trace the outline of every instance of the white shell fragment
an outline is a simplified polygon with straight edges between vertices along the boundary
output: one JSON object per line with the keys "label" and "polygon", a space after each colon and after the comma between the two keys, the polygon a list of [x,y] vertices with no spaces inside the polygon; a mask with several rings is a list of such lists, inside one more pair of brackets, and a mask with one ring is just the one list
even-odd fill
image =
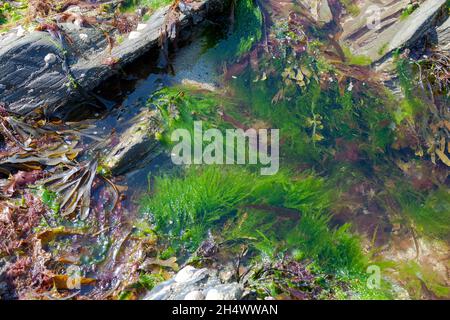
{"label": "white shell fragment", "polygon": [[57,59],[56,55],[52,53],[50,53],[45,56],[44,60],[46,64],[46,66],[48,66],[55,63]]}

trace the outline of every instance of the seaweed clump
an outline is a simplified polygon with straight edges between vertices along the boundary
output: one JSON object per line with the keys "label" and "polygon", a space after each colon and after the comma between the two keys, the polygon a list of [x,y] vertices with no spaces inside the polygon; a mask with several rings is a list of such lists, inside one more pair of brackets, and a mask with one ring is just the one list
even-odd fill
{"label": "seaweed clump", "polygon": [[[229,238],[257,238],[255,245],[262,249],[267,241],[279,244],[284,243],[287,249],[295,250],[297,255],[317,260],[320,265],[328,271],[345,269],[349,270],[362,268],[364,259],[357,238],[350,234],[348,225],[333,229],[330,225],[330,217],[327,212],[331,198],[323,179],[312,174],[300,176],[294,179],[290,178],[288,173],[280,173],[272,177],[262,177],[252,173],[246,169],[238,167],[192,167],[179,177],[157,177],[154,183],[154,193],[144,198],[142,205],[144,211],[154,223],[158,233],[170,243],[172,247],[190,252],[196,249],[207,236],[208,232],[220,229],[220,225],[230,224],[227,229]],[[271,244],[269,255],[274,256],[280,247]]]}

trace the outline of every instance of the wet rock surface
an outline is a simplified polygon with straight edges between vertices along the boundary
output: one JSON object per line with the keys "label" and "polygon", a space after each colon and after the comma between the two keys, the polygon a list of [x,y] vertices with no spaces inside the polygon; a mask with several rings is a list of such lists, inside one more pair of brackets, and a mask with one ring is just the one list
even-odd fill
{"label": "wet rock surface", "polygon": [[437,28],[436,27],[437,41],[438,41],[437,45],[440,50],[446,51],[450,50],[450,18],[447,18],[447,19],[442,25]]}
{"label": "wet rock surface", "polygon": [[368,57],[374,62],[380,60],[398,48],[402,48],[412,45],[424,35],[436,26],[438,16],[445,14],[446,0],[427,0],[422,2],[413,12],[408,15],[404,15],[404,11],[410,2],[409,0],[402,0],[400,1],[364,1],[359,5],[360,10],[358,16],[349,16],[343,23],[343,32],[341,38],[341,42],[350,48],[351,52],[355,55],[363,55]]}
{"label": "wet rock surface", "polygon": [[[159,48],[159,41],[167,24],[170,7],[165,7],[156,11],[145,24],[140,24],[137,29],[126,36],[122,43],[111,48],[103,31],[98,28],[86,28],[73,23],[64,23],[59,25],[61,33],[41,32],[34,32],[27,34],[17,29],[5,35],[0,37],[0,101],[5,102],[10,110],[17,113],[25,114],[38,107],[45,106],[51,112],[65,107],[67,103],[87,98],[89,92],[111,76],[115,74],[120,67],[125,66],[153,48]],[[187,35],[190,28],[202,22],[208,15],[218,12],[223,9],[223,2],[216,0],[199,0],[179,8],[176,26],[170,30],[168,37],[171,41]]]}
{"label": "wet rock surface", "polygon": [[138,168],[142,165],[156,158],[161,153],[163,149],[159,142],[155,139],[155,135],[158,130],[158,116],[156,111],[150,110],[143,110],[136,118],[131,121],[132,125],[120,136],[120,141],[106,154],[103,165],[115,175],[119,175],[128,172],[132,169]]}
{"label": "wet rock surface", "polygon": [[176,274],[173,278],[158,285],[145,296],[144,300],[236,300],[241,298],[243,293],[243,286],[235,282],[227,283],[222,283],[216,271],[208,269],[197,269],[191,266],[187,266]]}

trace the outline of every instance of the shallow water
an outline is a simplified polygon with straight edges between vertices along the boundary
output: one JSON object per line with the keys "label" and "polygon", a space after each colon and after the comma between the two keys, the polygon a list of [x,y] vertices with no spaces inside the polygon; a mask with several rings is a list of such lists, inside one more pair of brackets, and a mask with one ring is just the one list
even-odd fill
{"label": "shallow water", "polygon": [[[234,29],[230,34],[212,38],[208,35],[196,40],[172,54],[171,67],[165,70],[158,69],[154,64],[155,58],[144,58],[126,70],[123,76],[99,90],[97,94],[113,102],[114,106],[97,120],[97,125],[105,134],[114,128],[118,133],[127,128],[130,121],[146,107],[147,101],[152,94],[165,87],[184,85],[215,92],[224,99],[231,97],[239,104],[238,117],[229,116],[226,122],[242,128],[269,128],[272,119],[272,125],[280,125],[285,120],[274,111],[259,108],[258,104],[274,105],[274,101],[267,97],[259,96],[258,85],[264,82],[267,75],[257,68],[258,61],[271,43],[267,44],[270,30],[282,29],[291,17],[292,12],[301,12],[300,8],[292,1],[261,1],[263,23],[261,39],[256,49],[239,57],[230,59],[228,66],[217,64],[217,57],[226,58],[221,51],[235,50],[235,43],[229,41],[233,36]],[[281,141],[281,165],[296,170],[318,170],[325,179],[336,179],[335,186],[341,194],[339,202],[332,205],[333,217],[330,224],[338,227],[348,223],[353,223],[353,230],[366,237],[363,243],[366,249],[387,248],[387,256],[397,254],[397,259],[403,259],[404,252],[419,250],[413,231],[402,230],[399,235],[385,202],[379,198],[387,187],[371,179],[376,179],[370,159],[361,158],[359,147],[350,143],[346,146],[335,145],[326,141],[328,135],[334,135],[333,131],[312,133],[309,129],[304,133],[297,135],[294,127],[282,127],[282,136],[287,134],[288,142]],[[179,171],[171,163],[168,152],[156,160],[128,173],[121,179],[121,183],[129,188],[125,193],[132,204],[130,211],[136,211],[135,204],[148,190],[152,178],[162,173],[169,173]],[[334,156],[336,160],[343,160],[342,167],[326,160],[327,152],[309,157],[305,153],[315,154],[317,145],[324,149],[331,148],[340,154]],[[316,141],[309,145],[310,150],[295,145],[295,139],[308,139],[307,135],[312,135],[314,140],[314,134],[318,135]],[[427,259],[436,260],[446,249],[422,249]],[[287,99],[286,110],[293,117],[299,116],[299,121],[306,121],[301,118],[303,111],[291,112],[292,107]],[[336,32],[335,23],[330,23],[328,30],[322,28],[321,32],[330,36]],[[403,243],[403,249],[395,249],[391,242]],[[324,112],[319,104],[311,113],[315,118],[315,112]],[[351,80],[345,90],[350,92],[353,85]],[[354,72],[370,72],[356,68]],[[320,120],[332,116],[322,114]],[[337,170],[344,170],[341,179]],[[275,90],[271,97],[278,94]],[[323,127],[319,119],[318,126]],[[282,37],[278,41],[286,41]],[[294,63],[288,59],[286,63]],[[127,206],[128,199],[123,205]],[[269,72],[275,72],[269,68]]]}
{"label": "shallow water", "polygon": [[[157,67],[158,57],[153,54],[144,56],[94,91],[99,107],[86,106],[84,114],[70,113],[68,119],[96,124],[90,133],[103,138],[120,137],[149,106],[148,100],[163,88],[178,90],[199,105],[210,99],[218,104],[212,110],[194,109],[187,112],[212,127],[229,128],[280,129],[280,174],[266,187],[267,181],[253,174],[259,167],[221,168],[219,173],[205,169],[198,171],[174,165],[170,159],[171,148],[166,145],[162,154],[153,160],[139,159],[136,166],[124,175],[111,178],[120,192],[120,201],[114,201],[114,192],[108,183],[97,181],[92,196],[95,218],[89,222],[69,221],[66,226],[84,229],[80,234],[67,234],[48,244],[46,251],[55,253],[57,262],[51,264],[62,271],[61,261],[78,260],[86,277],[98,279],[96,286],[84,286],[81,294],[93,298],[117,298],[140,280],[139,275],[157,274],[167,279],[175,270],[152,264],[150,270],[137,268],[145,258],[166,259],[175,256],[181,265],[195,252],[205,250],[219,242],[224,246],[213,266],[219,268],[236,258],[238,244],[255,241],[257,245],[248,245],[249,256],[241,261],[244,268],[252,268],[255,261],[280,261],[293,259],[311,264],[340,291],[341,282],[348,282],[350,287],[365,280],[364,269],[367,263],[396,264],[385,276],[411,291],[409,296],[424,298],[446,297],[448,281],[448,235],[425,219],[428,212],[448,214],[448,181],[445,167],[439,165],[427,171],[430,162],[416,157],[410,150],[391,148],[397,125],[389,114],[392,103],[375,83],[373,66],[354,65],[340,55],[344,52],[335,41],[339,37],[336,19],[325,26],[318,27],[302,16],[302,10],[296,1],[259,0],[247,11],[235,13],[237,21],[233,23],[225,19],[221,32],[207,32],[172,53],[169,67]],[[246,184],[240,177],[261,185],[260,196],[228,205],[227,192]],[[205,216],[209,213],[202,206],[200,218],[192,223],[182,215],[191,209],[189,200],[198,205],[196,196],[201,204],[220,216],[209,221]],[[392,297],[392,288],[381,293],[359,288],[353,297]],[[194,191],[198,188],[220,204],[215,208]],[[275,293],[281,297],[296,298],[305,296],[290,290]],[[98,143],[84,138],[85,150],[95,149]],[[85,159],[96,157],[101,161],[102,152],[87,152]],[[416,210],[422,221],[407,214]],[[425,236],[433,232],[440,236],[430,239]],[[417,281],[418,269],[425,275]],[[424,282],[427,289],[417,292]],[[321,193],[331,194],[325,201]],[[166,211],[173,211],[179,215],[171,216]],[[425,179],[427,173],[432,177],[431,182]],[[181,223],[180,231],[171,232]],[[166,191],[173,198],[163,198]],[[97,232],[90,232],[93,223]],[[303,179],[311,184],[302,185]]]}

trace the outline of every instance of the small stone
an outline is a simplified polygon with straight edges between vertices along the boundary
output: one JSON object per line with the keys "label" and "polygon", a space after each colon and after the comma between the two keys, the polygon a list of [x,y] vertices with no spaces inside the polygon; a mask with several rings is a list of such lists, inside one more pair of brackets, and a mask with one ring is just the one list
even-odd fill
{"label": "small stone", "polygon": [[56,62],[57,58],[55,54],[51,53],[50,53],[45,56],[44,60],[46,64],[46,66],[50,65]]}
{"label": "small stone", "polygon": [[189,293],[185,296],[184,300],[204,300],[205,298],[205,297],[201,291],[197,290],[196,290]]}
{"label": "small stone", "polygon": [[190,266],[186,266],[186,267],[179,271],[177,275],[175,276],[174,281],[178,283],[182,283],[187,282],[193,278],[191,277],[195,274],[196,270],[194,267]]}
{"label": "small stone", "polygon": [[221,292],[216,289],[210,289],[207,293],[205,300],[224,300],[224,296]]}

